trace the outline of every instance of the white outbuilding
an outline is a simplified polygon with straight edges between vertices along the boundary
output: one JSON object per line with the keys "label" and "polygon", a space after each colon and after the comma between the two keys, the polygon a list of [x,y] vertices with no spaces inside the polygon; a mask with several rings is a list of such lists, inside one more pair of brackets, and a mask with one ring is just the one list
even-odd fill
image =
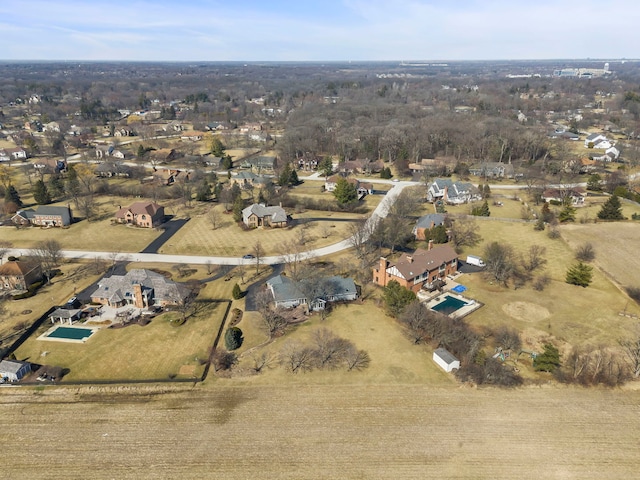
{"label": "white outbuilding", "polygon": [[460,369],[460,362],[457,358],[444,348],[439,348],[434,351],[433,356],[433,360],[442,368],[447,372],[451,372],[455,369]]}
{"label": "white outbuilding", "polygon": [[2,360],[0,363],[0,380],[5,380],[11,382],[15,382],[20,380],[26,375],[31,372],[31,365],[27,362],[23,362],[15,360]]}

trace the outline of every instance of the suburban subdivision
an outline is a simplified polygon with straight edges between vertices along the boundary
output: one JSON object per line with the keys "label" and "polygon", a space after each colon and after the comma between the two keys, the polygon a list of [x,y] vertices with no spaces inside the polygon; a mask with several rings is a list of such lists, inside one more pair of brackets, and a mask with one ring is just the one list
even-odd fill
{"label": "suburban subdivision", "polygon": [[640,371],[640,170],[638,62],[539,61],[420,63],[257,64],[102,62],[6,63],[0,87],[0,399],[6,419],[1,430],[9,441],[6,463],[17,467],[15,478],[29,478],[38,462],[51,478],[80,478],[94,463],[111,478],[263,478],[496,478],[525,475],[552,478],[633,478],[640,432],[637,412]]}

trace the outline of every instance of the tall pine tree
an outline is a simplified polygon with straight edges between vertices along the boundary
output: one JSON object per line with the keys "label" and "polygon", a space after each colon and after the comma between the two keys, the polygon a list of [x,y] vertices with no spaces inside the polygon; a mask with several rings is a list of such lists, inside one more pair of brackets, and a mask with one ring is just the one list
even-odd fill
{"label": "tall pine tree", "polygon": [[612,195],[602,206],[601,210],[597,214],[598,218],[604,220],[624,220],[621,208],[621,203],[619,197],[616,195]]}
{"label": "tall pine tree", "polygon": [[19,208],[23,206],[23,203],[18,192],[14,186],[12,185],[8,185],[10,186],[6,189],[5,198],[5,202],[14,204]]}
{"label": "tall pine tree", "polygon": [[33,190],[33,194],[35,202],[41,205],[45,205],[51,203],[51,196],[43,180],[38,180],[34,186]]}

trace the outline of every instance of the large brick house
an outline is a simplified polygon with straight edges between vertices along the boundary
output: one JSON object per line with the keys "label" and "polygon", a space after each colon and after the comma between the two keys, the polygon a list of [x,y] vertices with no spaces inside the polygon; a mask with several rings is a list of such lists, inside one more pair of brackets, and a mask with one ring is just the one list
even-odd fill
{"label": "large brick house", "polygon": [[444,283],[446,276],[457,272],[458,260],[455,250],[449,245],[441,245],[433,247],[430,246],[429,250],[419,249],[412,253],[403,253],[397,261],[392,263],[382,256],[378,266],[373,269],[373,282],[384,287],[391,281],[395,280],[401,285],[417,293],[422,288],[433,289]]}
{"label": "large brick house", "polygon": [[19,210],[11,219],[16,225],[29,225],[29,224],[48,227],[54,226],[57,227],[70,225],[73,219],[70,207],[41,205],[36,208],[36,210],[30,209]]}
{"label": "large brick house", "polygon": [[20,261],[9,261],[0,266],[0,290],[10,291],[13,290],[27,290],[30,285],[42,279],[42,270],[40,264]]}
{"label": "large brick house", "polygon": [[121,208],[116,212],[115,216],[117,223],[122,223],[129,224],[144,228],[153,228],[163,223],[165,218],[164,207],[154,202],[136,202],[130,206]]}
{"label": "large brick house", "polygon": [[123,275],[114,275],[101,279],[98,283],[98,287],[91,295],[92,302],[110,306],[116,308],[131,305],[137,308],[164,307],[170,305],[178,305],[185,301],[191,294],[191,290],[182,284],[171,281],[162,275],[152,271],[143,269],[134,269]]}

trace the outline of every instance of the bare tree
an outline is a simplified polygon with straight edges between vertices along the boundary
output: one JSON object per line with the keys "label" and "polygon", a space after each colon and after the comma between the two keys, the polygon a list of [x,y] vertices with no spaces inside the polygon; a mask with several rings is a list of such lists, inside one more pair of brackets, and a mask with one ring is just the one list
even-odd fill
{"label": "bare tree", "polygon": [[399,319],[407,327],[408,335],[415,344],[421,343],[429,338],[427,324],[430,311],[423,303],[418,300],[416,300],[406,306]]}
{"label": "bare tree", "polygon": [[361,370],[365,369],[369,366],[370,362],[370,358],[368,354],[365,350],[359,350],[352,345],[346,353],[345,358],[346,363],[348,371],[357,370]]}
{"label": "bare tree", "polygon": [[477,233],[478,229],[477,223],[473,218],[467,217],[458,217],[451,222],[450,230],[450,234],[454,247],[458,249],[463,246],[476,246],[483,238]]}
{"label": "bare tree", "polygon": [[299,342],[293,341],[288,341],[283,347],[280,356],[280,361],[284,368],[293,373],[308,371],[312,370],[314,365],[315,355],[314,349]]}
{"label": "bare tree", "polygon": [[519,351],[521,347],[521,342],[520,337],[518,331],[512,328],[506,326],[502,326],[497,330],[495,334],[496,344],[504,349],[510,349],[515,351]]}
{"label": "bare tree", "polygon": [[513,248],[509,245],[499,243],[494,241],[486,246],[484,252],[484,260],[486,264],[486,272],[490,274],[495,280],[505,285],[513,275],[516,269],[514,258]]}
{"label": "bare tree", "polygon": [[632,374],[635,378],[640,378],[640,324],[637,324],[635,330],[635,334],[630,338],[619,339],[618,343],[622,348],[631,368]]}
{"label": "bare tree", "polygon": [[421,204],[421,195],[418,189],[410,188],[406,188],[397,195],[395,203],[392,205],[389,214],[401,217],[406,217],[415,213]]}
{"label": "bare tree", "polygon": [[55,240],[51,239],[49,240],[41,241],[37,243],[34,252],[35,257],[37,258],[46,277],[50,279],[53,268],[59,265],[61,257],[61,244]]}
{"label": "bare tree", "polygon": [[372,232],[371,225],[375,223],[373,220],[369,221],[365,219],[362,219],[349,223],[348,231],[350,244],[354,247],[357,257],[362,258],[366,253],[368,247],[367,242]]}
{"label": "bare tree", "polygon": [[257,373],[260,373],[264,370],[272,367],[274,363],[278,360],[277,356],[267,351],[264,351],[260,353],[255,353],[251,354],[253,365],[252,369]]}
{"label": "bare tree", "polygon": [[586,262],[590,262],[594,260],[596,255],[595,256],[595,251],[593,246],[589,241],[584,244],[580,245],[577,249],[575,254],[575,258],[580,261]]}
{"label": "bare tree", "polygon": [[272,309],[271,306],[272,296],[270,291],[266,289],[263,289],[256,294],[256,307],[261,316],[269,334],[272,338],[284,332],[289,322],[279,313],[278,309]]}
{"label": "bare tree", "polygon": [[547,261],[544,257],[547,248],[539,245],[531,245],[527,252],[526,256],[523,260],[523,265],[524,269],[528,272],[532,272],[544,265]]}
{"label": "bare tree", "polygon": [[260,241],[258,241],[254,246],[252,251],[255,258],[256,270],[256,275],[260,274],[259,273],[260,265],[264,252],[264,250],[262,246]]}
{"label": "bare tree", "polygon": [[214,266],[211,260],[209,259],[205,261],[205,265],[206,271],[208,275],[211,275],[214,270]]}
{"label": "bare tree", "polygon": [[314,354],[318,368],[322,368],[335,369],[344,361],[346,354],[352,346],[351,342],[338,336],[326,328],[320,328],[313,332],[312,336],[315,346]]}
{"label": "bare tree", "polygon": [[220,225],[220,222],[221,218],[220,213],[215,207],[211,207],[207,213],[207,218],[212,227],[213,231],[214,230]]}
{"label": "bare tree", "polygon": [[301,279],[303,275],[304,268],[309,262],[311,257],[305,253],[298,242],[294,241],[289,241],[282,244],[281,249],[282,250],[281,257],[281,261],[285,266],[287,273],[293,281],[297,281]]}
{"label": "bare tree", "polygon": [[212,356],[212,362],[214,366],[215,371],[226,370],[230,369],[237,363],[238,359],[236,354],[232,352],[229,352],[223,349],[216,349]]}
{"label": "bare tree", "polygon": [[12,247],[12,243],[9,241],[4,240],[0,240],[0,265],[2,262],[4,257]]}
{"label": "bare tree", "polygon": [[324,239],[328,238],[331,234],[331,227],[328,222],[322,222],[320,229],[320,234],[323,239]]}

